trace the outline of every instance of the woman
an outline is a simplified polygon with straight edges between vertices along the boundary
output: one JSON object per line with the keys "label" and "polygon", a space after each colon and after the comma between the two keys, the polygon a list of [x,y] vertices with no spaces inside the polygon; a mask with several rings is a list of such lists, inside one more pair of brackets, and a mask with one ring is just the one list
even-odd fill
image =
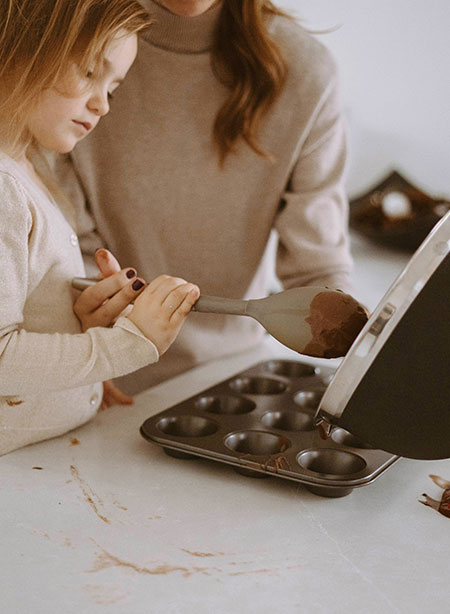
{"label": "woman", "polygon": [[[80,223],[86,252],[102,244],[112,250],[122,264],[132,263],[148,280],[163,272],[194,280],[206,295],[257,298],[267,295],[270,264],[264,254],[272,229],[278,232],[276,272],[284,287],[321,284],[349,291],[351,266],[346,225],[347,209],[343,180],[346,157],[345,135],[338,95],[336,68],[326,48],[268,0],[141,0],[156,21],[141,42],[137,60],[111,105],[111,113],[93,136],[80,143],[61,173],[80,209]],[[132,393],[207,360],[246,349],[260,342],[263,330],[252,319],[194,313],[167,355],[156,366],[133,375],[124,388]],[[92,218],[82,210],[87,202]]]}

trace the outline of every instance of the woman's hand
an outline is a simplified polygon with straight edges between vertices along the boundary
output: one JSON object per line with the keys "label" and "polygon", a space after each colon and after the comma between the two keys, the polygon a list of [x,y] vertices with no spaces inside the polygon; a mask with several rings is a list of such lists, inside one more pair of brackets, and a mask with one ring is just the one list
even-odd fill
{"label": "woman's hand", "polygon": [[149,339],[155,344],[161,356],[174,341],[185,319],[200,296],[200,291],[197,286],[182,279],[165,275],[161,275],[151,282],[136,300],[132,309],[127,316],[143,333]]}
{"label": "woman's hand", "polygon": [[124,393],[114,384],[112,380],[108,380],[103,382],[103,394],[102,403],[100,407],[101,411],[106,409],[114,405],[132,405],[134,402],[133,398],[129,396]]}
{"label": "woman's hand", "polygon": [[89,328],[97,326],[109,327],[120,315],[125,314],[130,304],[142,291],[145,286],[145,282],[136,276],[136,271],[131,268],[120,269],[120,265],[113,255],[107,249],[99,249],[95,255],[96,261],[103,279],[99,279],[98,283],[84,290],[74,304],[74,311],[81,323],[83,332]]}
{"label": "woman's hand", "polygon": [[95,253],[95,260],[100,273],[100,277],[103,278],[109,277],[111,275],[120,271],[121,267],[118,261],[112,253],[108,250],[104,248],[98,248]]}
{"label": "woman's hand", "polygon": [[136,276],[136,270],[128,268],[115,273],[83,291],[75,302],[73,309],[81,323],[83,332],[90,328],[97,326],[107,327],[113,324],[116,320],[145,287],[145,282]]}
{"label": "woman's hand", "polygon": [[[130,268],[122,270],[119,263],[112,253],[102,247],[96,251],[95,258],[101,277],[96,285],[86,289],[80,295],[74,305],[74,311],[81,323],[83,331],[96,326],[109,326],[121,315],[131,308],[130,302],[135,299],[145,287],[145,282],[136,277],[136,271]],[[134,403],[134,399],[121,391],[112,380],[103,381],[103,395],[100,410],[106,409],[114,405],[130,405]],[[133,287],[137,280],[137,287]]]}

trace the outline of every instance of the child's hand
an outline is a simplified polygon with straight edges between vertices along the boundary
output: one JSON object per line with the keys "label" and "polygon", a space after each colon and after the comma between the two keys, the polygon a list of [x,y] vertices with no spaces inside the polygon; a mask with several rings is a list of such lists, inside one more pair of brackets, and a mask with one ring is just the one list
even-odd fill
{"label": "child's hand", "polygon": [[174,341],[185,319],[200,296],[200,291],[197,286],[182,279],[161,275],[151,282],[136,300],[131,312],[127,316],[156,346],[160,355],[164,353]]}
{"label": "child's hand", "polygon": [[145,282],[136,276],[136,270],[128,268],[112,274],[105,279],[100,280],[95,285],[88,288],[82,292],[74,304],[73,309],[81,323],[83,331],[96,326],[110,326],[124,310],[142,291],[145,286]]}

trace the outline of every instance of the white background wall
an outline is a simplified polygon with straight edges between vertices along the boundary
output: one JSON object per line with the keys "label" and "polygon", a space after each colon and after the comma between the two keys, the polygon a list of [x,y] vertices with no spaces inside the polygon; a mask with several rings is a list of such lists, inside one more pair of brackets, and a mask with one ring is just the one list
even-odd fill
{"label": "white background wall", "polygon": [[319,35],[319,39],[333,52],[340,69],[343,103],[349,126],[351,158],[347,188],[351,197],[372,186],[390,170],[395,168],[431,195],[450,198],[450,0],[272,0],[278,5],[299,17],[307,29],[318,30],[339,26],[335,32]]}

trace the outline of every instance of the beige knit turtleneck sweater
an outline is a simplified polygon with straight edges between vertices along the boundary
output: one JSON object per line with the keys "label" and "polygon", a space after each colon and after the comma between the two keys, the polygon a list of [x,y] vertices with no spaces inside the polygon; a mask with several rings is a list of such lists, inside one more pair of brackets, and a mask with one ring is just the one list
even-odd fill
{"label": "beige knit turtleneck sweater", "polygon": [[[313,284],[336,286],[348,291],[351,266],[346,227],[347,209],[343,180],[346,153],[344,129],[340,111],[335,65],[325,47],[294,22],[282,17],[273,18],[270,28],[289,65],[289,76],[283,92],[262,125],[259,138],[264,150],[271,153],[275,161],[268,161],[241,144],[221,170],[212,139],[212,125],[217,112],[228,93],[211,72],[209,51],[215,25],[220,15],[220,3],[199,17],[178,17],[151,0],[144,1],[157,21],[142,38],[137,60],[113,99],[110,113],[91,136],[77,146],[71,158],[102,242],[114,252],[123,266],[134,266],[148,281],[163,272],[197,283],[203,294],[240,298],[257,298],[266,295],[269,264],[262,259],[271,230],[275,228],[279,236],[276,271],[285,287]],[[262,328],[250,318],[192,313],[174,345],[156,365],[130,376],[126,390],[137,391],[206,360],[249,348],[261,340]],[[79,221],[85,234],[92,229],[82,211],[84,204],[81,188],[75,184],[70,165],[60,171],[71,194],[79,206]]]}

